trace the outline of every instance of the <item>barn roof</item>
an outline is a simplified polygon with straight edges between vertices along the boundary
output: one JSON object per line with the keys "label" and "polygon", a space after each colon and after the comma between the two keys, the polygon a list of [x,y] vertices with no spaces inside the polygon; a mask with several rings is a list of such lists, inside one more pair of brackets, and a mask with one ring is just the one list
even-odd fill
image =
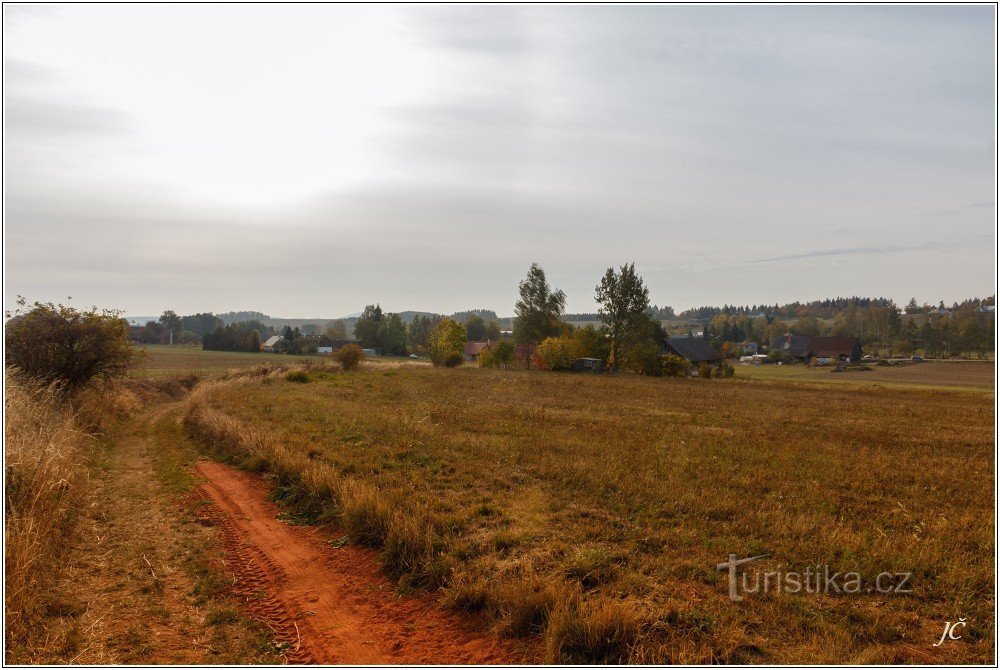
{"label": "barn roof", "polygon": [[807,356],[810,350],[811,337],[796,335],[788,333],[776,339],[771,348],[774,349],[781,349],[787,351],[792,357],[803,357]]}
{"label": "barn roof", "polygon": [[693,363],[705,361],[712,361],[721,359],[721,355],[703,339],[686,337],[671,337],[665,341],[667,348],[673,351],[678,355]]}
{"label": "barn roof", "polygon": [[809,343],[809,350],[812,355],[820,357],[853,356],[859,341],[855,338],[845,337],[812,337]]}
{"label": "barn roof", "polygon": [[272,346],[283,339],[283,337],[278,335],[274,335],[269,338],[264,342],[264,346],[268,347]]}
{"label": "barn roof", "polygon": [[489,340],[485,341],[474,341],[466,342],[465,349],[465,353],[467,356],[476,357],[482,350],[492,346],[492,342]]}

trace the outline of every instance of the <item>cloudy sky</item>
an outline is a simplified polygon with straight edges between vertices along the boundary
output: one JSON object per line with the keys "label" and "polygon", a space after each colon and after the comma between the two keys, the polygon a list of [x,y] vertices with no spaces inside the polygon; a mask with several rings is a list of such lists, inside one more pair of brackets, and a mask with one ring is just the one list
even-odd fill
{"label": "cloudy sky", "polygon": [[568,311],[592,311],[594,287],[606,267],[634,261],[659,305],[771,303],[855,294],[935,301],[991,294],[995,275],[995,9],[991,6],[943,7],[466,7],[158,5],[4,6],[5,302],[17,295],[120,308],[131,314],[258,309],[274,316],[340,316],[378,300],[388,310],[488,308],[510,315],[518,283],[534,260],[568,296]]}

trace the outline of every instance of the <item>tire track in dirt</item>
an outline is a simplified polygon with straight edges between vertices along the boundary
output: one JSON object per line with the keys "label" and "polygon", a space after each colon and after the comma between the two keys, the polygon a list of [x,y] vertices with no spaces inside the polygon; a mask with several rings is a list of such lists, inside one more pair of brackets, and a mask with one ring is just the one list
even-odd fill
{"label": "tire track in dirt", "polygon": [[264,620],[287,646],[286,657],[290,663],[355,664],[504,664],[526,661],[507,642],[473,629],[459,617],[442,611],[430,597],[399,596],[390,581],[382,574],[374,551],[349,545],[338,549],[328,544],[332,536],[315,527],[293,526],[277,520],[278,508],[267,500],[267,485],[259,478],[215,462],[200,461],[196,468],[207,481],[198,487],[198,493],[215,504],[200,506],[200,513],[220,527],[227,556],[227,567],[234,575],[236,592],[245,599],[248,609]]}

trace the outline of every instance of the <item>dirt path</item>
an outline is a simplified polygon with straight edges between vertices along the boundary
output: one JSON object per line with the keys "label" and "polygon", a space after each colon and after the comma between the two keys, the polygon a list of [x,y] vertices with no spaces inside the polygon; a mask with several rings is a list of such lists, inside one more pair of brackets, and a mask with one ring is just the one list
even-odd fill
{"label": "dirt path", "polygon": [[239,602],[230,596],[214,528],[205,526],[181,504],[185,491],[192,483],[184,465],[194,461],[194,447],[184,440],[171,405],[149,418],[144,415],[115,427],[104,441],[93,440],[87,454],[89,470],[88,500],[79,520],[76,539],[58,583],[53,585],[54,597],[39,634],[42,639],[36,654],[22,661],[46,664],[195,664],[280,663],[283,659],[274,643],[274,636],[262,625],[239,614]]}
{"label": "dirt path", "polygon": [[279,509],[267,500],[267,487],[261,479],[214,462],[200,461],[196,468],[206,480],[198,490],[215,505],[202,507],[222,529],[229,565],[234,574],[237,590],[246,600],[248,607],[259,615],[288,643],[288,661],[336,664],[499,664],[524,661],[503,641],[476,631],[440,609],[429,597],[399,596],[390,582],[381,573],[374,551],[349,545],[337,549],[330,542],[335,537],[314,527],[288,525],[276,519]]}

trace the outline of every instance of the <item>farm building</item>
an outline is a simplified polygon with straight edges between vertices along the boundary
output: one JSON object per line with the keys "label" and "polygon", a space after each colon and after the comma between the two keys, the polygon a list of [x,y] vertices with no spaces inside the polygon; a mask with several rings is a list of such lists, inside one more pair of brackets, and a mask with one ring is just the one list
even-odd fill
{"label": "farm building", "polygon": [[810,341],[811,337],[795,335],[787,333],[776,339],[771,345],[771,350],[780,350],[785,352],[791,357],[801,361],[807,360],[809,356]]}
{"label": "farm building", "polygon": [[585,358],[578,359],[572,363],[572,370],[580,372],[603,372],[604,362],[602,359],[585,357]]}
{"label": "farm building", "polygon": [[331,353],[334,351],[333,344],[333,340],[324,334],[319,339],[317,343],[317,353]]}
{"label": "farm building", "polygon": [[715,365],[721,364],[722,356],[703,339],[686,337],[672,337],[663,339],[660,347],[661,353],[676,355],[695,365],[703,362]]}
{"label": "farm building", "polygon": [[269,338],[263,343],[262,348],[263,351],[268,352],[274,351],[274,346],[278,343],[283,340],[283,337],[279,335],[274,335]]}
{"label": "farm building", "polygon": [[861,347],[857,338],[845,337],[814,337],[810,339],[808,357],[816,359],[827,359],[831,361],[838,361],[857,362],[861,360]]}
{"label": "farm building", "polygon": [[465,343],[464,356],[467,361],[475,361],[481,351],[488,349],[492,347],[492,340],[488,340],[484,341],[470,341]]}

